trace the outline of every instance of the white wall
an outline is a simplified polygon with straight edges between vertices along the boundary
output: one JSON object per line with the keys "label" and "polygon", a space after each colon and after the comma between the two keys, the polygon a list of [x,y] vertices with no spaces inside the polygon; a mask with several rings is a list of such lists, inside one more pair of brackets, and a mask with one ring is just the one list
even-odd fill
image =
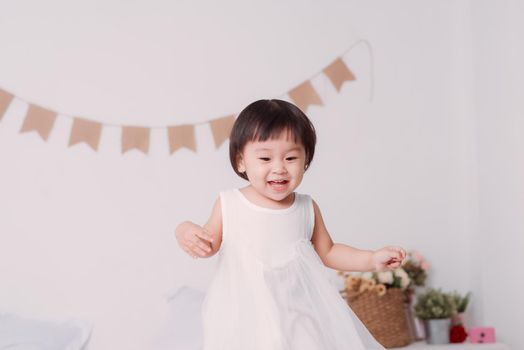
{"label": "white wall", "polygon": [[523,276],[520,259],[524,245],[524,224],[522,218],[524,211],[524,141],[522,137],[524,129],[524,91],[521,84],[524,79],[524,43],[522,39],[524,32],[522,17],[524,13],[524,4],[518,1],[509,0],[497,2],[484,1],[472,2],[472,13],[474,33],[475,105],[475,114],[478,119],[479,201],[479,228],[474,259],[476,268],[479,272],[474,287],[483,291],[480,300],[484,311],[481,319],[482,323],[497,326],[497,334],[515,349],[522,345],[521,328],[524,323],[524,302],[521,291],[524,287]]}
{"label": "white wall", "polygon": [[[475,321],[507,326],[505,340],[517,335],[491,308],[502,303],[498,291],[478,281],[478,260],[494,231],[483,229],[480,234],[486,243],[475,243],[479,219],[488,209],[477,203],[500,202],[501,213],[506,207],[496,193],[485,199],[483,190],[493,178],[510,176],[507,172],[488,173],[492,162],[508,148],[493,148],[488,131],[498,123],[487,115],[479,122],[480,138],[477,158],[477,138],[474,102],[491,94],[486,90],[473,95],[472,82],[481,65],[471,66],[472,53],[488,53],[488,47],[472,46],[473,33],[486,18],[488,4],[477,8],[479,15],[472,16],[469,1],[392,1],[256,2],[126,2],[120,0],[78,3],[56,0],[43,3],[29,0],[4,4],[0,16],[0,87],[26,99],[70,115],[79,115],[107,123],[149,125],[196,123],[239,111],[250,101],[279,96],[325,66],[360,38],[370,40],[374,55],[374,101],[369,103],[370,77],[368,52],[360,45],[345,57],[359,80],[346,85],[339,95],[322,76],[314,81],[326,105],[311,108],[308,113],[317,128],[319,140],[316,157],[299,191],[311,194],[319,204],[334,240],[364,248],[377,248],[390,243],[421,251],[433,265],[430,283],[440,288],[475,291]],[[177,248],[172,233],[178,222],[188,219],[203,224],[220,189],[245,185],[230,169],[226,144],[216,151],[206,124],[197,127],[198,155],[184,149],[169,157],[163,129],[154,130],[150,156],[136,152],[120,155],[118,127],[104,129],[98,154],[83,145],[66,148],[71,120],[60,116],[47,144],[33,134],[18,134],[26,104],[16,100],[0,124],[0,282],[0,309],[36,315],[69,315],[93,319],[95,326],[89,349],[146,349],[166,316],[165,294],[182,283],[205,289],[212,275],[217,258],[194,261]],[[496,226],[500,218],[492,218],[489,223]],[[510,231],[518,228],[515,216]],[[481,153],[495,152],[487,159]]]}

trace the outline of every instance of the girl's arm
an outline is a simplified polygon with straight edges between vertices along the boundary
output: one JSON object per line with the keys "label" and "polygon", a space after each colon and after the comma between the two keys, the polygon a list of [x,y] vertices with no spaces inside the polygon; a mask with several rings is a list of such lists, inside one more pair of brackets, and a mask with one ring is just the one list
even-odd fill
{"label": "girl's arm", "polygon": [[[220,198],[218,198],[215,203],[210,217],[204,226],[200,226],[190,221],[186,221],[179,224],[176,229],[175,234],[179,243],[188,253],[194,257],[198,256],[204,258],[210,257],[217,253],[220,248],[222,241],[222,219],[220,202]],[[210,252],[204,251],[206,245],[211,248]],[[209,242],[210,238],[214,239],[210,242]]]}
{"label": "girl's arm", "polygon": [[211,251],[211,256],[217,253],[220,248],[222,241],[222,218],[220,198],[217,198],[213,207],[210,217],[207,222],[203,227],[210,233],[214,240],[211,243],[212,253]]}
{"label": "girl's arm", "polygon": [[314,246],[315,250],[324,264],[328,267],[341,271],[373,271],[399,267],[405,256],[403,249],[398,247],[388,247],[375,251],[358,249],[344,244],[334,243],[333,242],[324,224],[318,205],[313,201],[315,217],[315,221],[313,233],[311,241]]}

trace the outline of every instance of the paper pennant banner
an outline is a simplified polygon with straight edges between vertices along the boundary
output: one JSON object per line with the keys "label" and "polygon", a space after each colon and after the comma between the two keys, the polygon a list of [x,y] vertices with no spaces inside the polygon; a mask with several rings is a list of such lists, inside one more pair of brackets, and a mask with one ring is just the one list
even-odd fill
{"label": "paper pennant banner", "polygon": [[47,139],[56,119],[56,113],[52,111],[48,110],[36,105],[30,104],[22,127],[20,132],[28,132],[34,130],[41,136],[43,140],[47,140]]}
{"label": "paper pennant banner", "polygon": [[355,76],[353,74],[349,69],[341,58],[338,58],[331,64],[322,71],[328,76],[332,83],[336,88],[339,93],[341,88],[341,87],[345,81],[350,81],[355,80]]}
{"label": "paper pennant banner", "polygon": [[227,138],[228,140],[233,125],[235,121],[235,115],[231,115],[226,117],[215,119],[210,121],[210,125],[212,132],[216,148],[218,149]]}
{"label": "paper pennant banner", "polygon": [[[96,152],[99,146],[103,126],[116,126],[112,124],[106,124],[72,116],[46,109],[28,102],[28,109],[20,132],[36,131],[46,142],[58,116],[73,119],[69,137],[69,148],[80,143],[85,143]],[[195,130],[195,126],[203,123],[166,126],[144,127],[116,125],[122,129],[121,140],[121,149],[123,154],[134,148],[148,155],[150,144],[150,135],[151,129],[166,129],[168,138],[170,155],[182,148],[186,148],[196,153],[197,149]],[[321,74],[326,75],[337,91],[340,92],[345,82],[356,80],[355,76],[343,59],[344,55],[341,55],[320,71],[297,86],[288,91],[287,95],[294,104],[305,113],[311,105],[324,105],[323,101],[311,82]],[[235,114],[208,121],[216,150],[220,147],[229,137],[236,118]],[[14,99],[26,101],[0,88],[0,122]],[[357,44],[362,43],[366,44],[369,49],[370,57],[372,58],[371,45],[365,40],[361,40],[349,48],[346,53]],[[373,74],[373,62],[371,61],[371,78]],[[373,79],[371,79],[371,95],[372,96]]]}
{"label": "paper pennant banner", "polygon": [[13,98],[13,95],[7,92],[0,89],[0,121],[1,121],[9,105]]}
{"label": "paper pennant banner", "polygon": [[301,84],[292,90],[288,93],[291,98],[296,105],[304,112],[306,112],[309,105],[322,105],[322,101],[309,80]]}
{"label": "paper pennant banner", "polygon": [[167,131],[170,148],[170,154],[175,153],[179,148],[186,147],[196,153],[196,147],[195,136],[194,125],[181,125],[179,126],[168,127]]}
{"label": "paper pennant banner", "polygon": [[78,143],[84,142],[90,146],[96,152],[99,144],[102,127],[101,123],[91,121],[84,119],[78,118],[74,118],[74,120],[70,136],[69,145],[70,147]]}
{"label": "paper pennant banner", "polygon": [[148,153],[149,145],[149,138],[150,128],[144,127],[122,126],[122,154],[130,150],[135,148],[141,151],[146,154]]}

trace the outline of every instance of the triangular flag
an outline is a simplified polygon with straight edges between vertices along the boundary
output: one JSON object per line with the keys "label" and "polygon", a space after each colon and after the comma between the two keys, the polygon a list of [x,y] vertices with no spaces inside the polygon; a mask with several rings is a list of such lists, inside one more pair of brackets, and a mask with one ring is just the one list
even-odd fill
{"label": "triangular flag", "polygon": [[79,118],[74,118],[74,120],[70,136],[69,145],[70,146],[83,142],[87,143],[92,149],[96,151],[98,147],[100,138],[101,132],[102,127],[100,123],[87,120]]}
{"label": "triangular flag", "polygon": [[235,115],[231,115],[229,116],[216,119],[210,121],[210,125],[212,132],[216,148],[219,148],[226,139],[228,139],[232,128],[235,121]]}
{"label": "triangular flag", "polygon": [[334,62],[324,69],[323,71],[329,78],[338,91],[340,91],[341,87],[345,81],[355,80],[355,76],[353,74],[349,69],[341,58],[337,58]]}
{"label": "triangular flag", "polygon": [[30,104],[22,127],[20,132],[28,132],[34,130],[41,136],[43,140],[47,140],[47,139],[56,119],[56,113],[52,111],[48,110],[36,105]]}
{"label": "triangular flag", "polygon": [[131,149],[135,148],[141,151],[146,154],[148,153],[149,145],[149,137],[150,129],[146,127],[122,126],[122,153],[124,153]]}
{"label": "triangular flag", "polygon": [[176,152],[180,147],[186,147],[196,153],[196,149],[195,134],[194,125],[182,125],[178,126],[168,127],[167,131],[168,133],[168,139],[170,147],[170,154]]}
{"label": "triangular flag", "polygon": [[13,98],[13,95],[5,91],[0,89],[0,121],[1,121],[7,109]]}
{"label": "triangular flag", "polygon": [[318,105],[322,105],[322,101],[309,80],[308,80],[293,89],[288,93],[290,97],[297,106],[305,113],[310,104],[311,105],[317,104]]}

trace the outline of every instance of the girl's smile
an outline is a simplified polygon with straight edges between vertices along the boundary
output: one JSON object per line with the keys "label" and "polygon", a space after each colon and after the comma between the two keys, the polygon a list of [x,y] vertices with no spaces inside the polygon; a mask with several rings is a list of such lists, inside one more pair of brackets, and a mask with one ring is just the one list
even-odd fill
{"label": "girl's smile", "polygon": [[287,180],[278,180],[276,181],[268,181],[269,184],[275,192],[281,192],[286,190],[289,183],[289,181]]}

